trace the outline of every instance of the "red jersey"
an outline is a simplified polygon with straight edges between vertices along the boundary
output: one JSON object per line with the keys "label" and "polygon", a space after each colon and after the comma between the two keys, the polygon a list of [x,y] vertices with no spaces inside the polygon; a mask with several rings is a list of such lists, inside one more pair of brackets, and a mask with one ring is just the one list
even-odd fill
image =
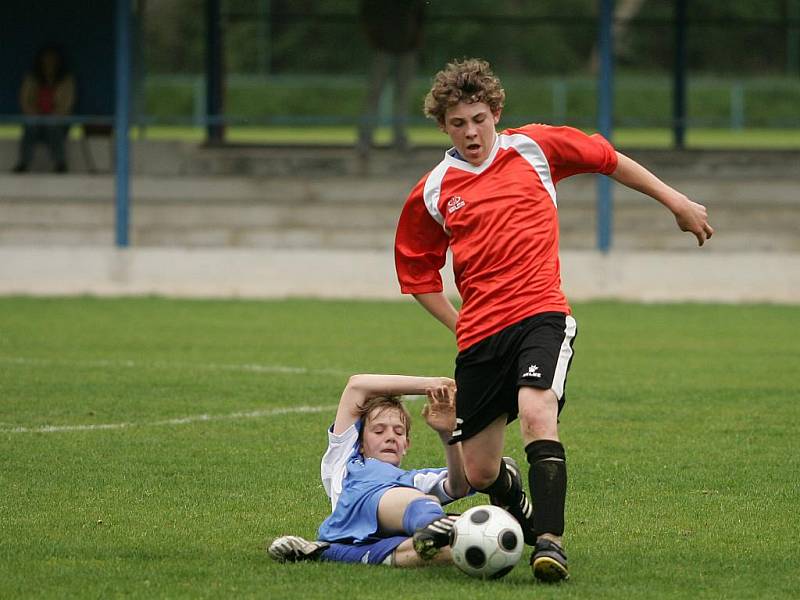
{"label": "red jersey", "polygon": [[395,263],[401,291],[408,294],[440,292],[443,288],[439,271],[444,266],[448,247],[452,250],[454,277],[463,302],[457,325],[458,350],[463,350],[508,326],[532,315],[552,311],[571,313],[561,287],[556,185],[562,178],[581,173],[612,173],[617,167],[616,153],[610,143],[598,134],[590,136],[574,128],[528,125],[521,128],[505,130],[499,134],[487,160],[477,167],[447,152],[441,163],[418,182],[405,204],[397,227],[395,243]]}

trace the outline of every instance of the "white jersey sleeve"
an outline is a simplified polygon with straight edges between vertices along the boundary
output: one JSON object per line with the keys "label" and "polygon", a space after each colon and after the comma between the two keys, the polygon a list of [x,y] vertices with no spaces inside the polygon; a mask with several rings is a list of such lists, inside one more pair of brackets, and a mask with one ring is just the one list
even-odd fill
{"label": "white jersey sleeve", "polygon": [[324,488],[331,501],[333,511],[342,492],[343,480],[347,472],[347,463],[353,455],[358,439],[358,429],[354,423],[346,430],[340,434],[334,434],[331,427],[328,431],[328,447],[321,461],[321,477]]}
{"label": "white jersey sleeve", "polygon": [[445,490],[444,484],[447,479],[448,473],[446,468],[441,468],[437,469],[423,469],[414,473],[414,487],[426,494],[430,494],[438,498],[443,505],[454,501],[455,499],[449,496]]}

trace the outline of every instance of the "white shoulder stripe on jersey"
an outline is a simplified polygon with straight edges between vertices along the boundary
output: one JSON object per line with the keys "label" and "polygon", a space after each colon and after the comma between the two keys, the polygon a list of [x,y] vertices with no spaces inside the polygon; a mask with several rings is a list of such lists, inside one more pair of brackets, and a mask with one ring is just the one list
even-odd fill
{"label": "white shoulder stripe on jersey", "polygon": [[555,186],[553,182],[548,161],[546,156],[539,145],[531,138],[523,134],[513,134],[511,135],[500,135],[500,146],[505,149],[510,147],[515,149],[535,170],[556,207],[557,207],[557,198]]}
{"label": "white shoulder stripe on jersey", "polygon": [[438,204],[440,196],[441,184],[449,165],[442,160],[430,173],[425,183],[423,195],[424,202],[429,213],[440,225],[444,227],[444,218],[438,207]]}

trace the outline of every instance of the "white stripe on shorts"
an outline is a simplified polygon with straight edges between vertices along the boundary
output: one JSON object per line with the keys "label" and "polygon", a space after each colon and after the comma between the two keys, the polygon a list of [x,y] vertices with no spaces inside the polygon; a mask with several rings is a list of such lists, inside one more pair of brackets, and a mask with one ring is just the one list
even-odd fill
{"label": "white stripe on shorts", "polygon": [[567,315],[565,319],[565,336],[560,349],[559,357],[557,361],[551,389],[556,395],[559,401],[563,396],[568,367],[573,354],[571,343],[576,334],[577,324],[575,320],[571,315]]}

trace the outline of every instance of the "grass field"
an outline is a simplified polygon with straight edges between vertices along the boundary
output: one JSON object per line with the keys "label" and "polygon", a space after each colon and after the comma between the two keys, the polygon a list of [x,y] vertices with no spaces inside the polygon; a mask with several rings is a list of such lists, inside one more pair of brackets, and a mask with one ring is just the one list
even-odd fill
{"label": "grass field", "polygon": [[[319,460],[338,396],[350,372],[451,373],[453,343],[446,331],[410,302],[234,301],[182,301],[159,299],[51,299],[3,298],[0,309],[0,597],[249,597],[272,598],[784,598],[797,597],[800,580],[800,456],[797,451],[800,308],[773,306],[581,304],[574,307],[580,330],[561,429],[571,467],[567,541],[573,580],[556,588],[534,584],[524,563],[499,582],[479,582],[446,567],[405,572],[381,567],[327,564],[276,565],[263,555],[264,540],[289,532],[311,536],[330,508],[319,480]],[[407,468],[441,463],[439,444],[418,418]],[[508,450],[522,463],[518,430],[508,429]],[[453,505],[459,511],[481,501],[477,497]]]}
{"label": "grass field", "polygon": [[[344,126],[283,126],[261,127],[232,126],[227,129],[226,138],[228,142],[248,144],[354,145],[356,141],[356,127]],[[688,129],[686,142],[687,148],[730,149],[800,149],[800,131],[793,129],[773,129],[751,128],[739,130],[702,128]],[[614,133],[614,141],[620,148],[670,148],[672,144],[672,132],[665,128],[617,128]],[[201,144],[205,138],[205,129],[199,127],[158,125],[149,127],[143,130],[132,128],[132,139],[165,140],[177,140]],[[409,127],[409,138],[413,145],[444,147],[448,145],[447,137],[432,124]],[[0,125],[0,139],[18,139],[21,135],[19,126]],[[386,127],[377,129],[375,139],[377,144],[389,144],[391,132]],[[78,128],[72,128],[72,138],[79,138]],[[507,121],[503,126],[511,126],[512,121]]]}

